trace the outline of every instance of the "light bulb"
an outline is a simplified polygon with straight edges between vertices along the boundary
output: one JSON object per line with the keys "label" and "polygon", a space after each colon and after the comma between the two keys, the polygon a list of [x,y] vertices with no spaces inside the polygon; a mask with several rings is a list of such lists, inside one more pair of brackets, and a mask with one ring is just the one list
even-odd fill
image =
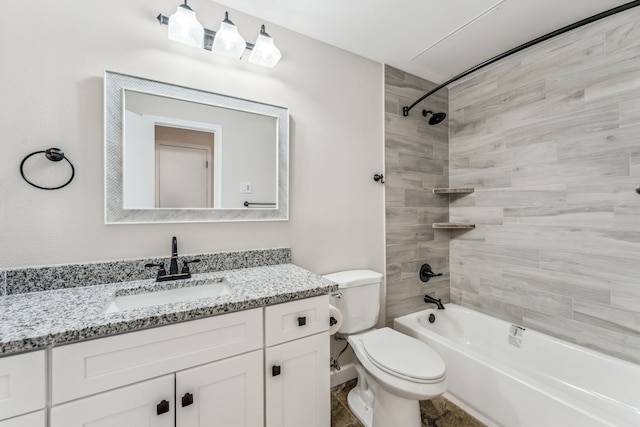
{"label": "light bulb", "polygon": [[246,47],[246,41],[239,33],[237,27],[228,18],[228,12],[225,12],[225,18],[216,34],[213,42],[212,51],[215,53],[234,58],[240,59]]}
{"label": "light bulb", "polygon": [[254,47],[249,57],[249,62],[271,68],[281,59],[281,52],[275,45],[272,39],[268,33],[266,33],[264,25],[261,28],[260,34],[257,39]]}
{"label": "light bulb", "polygon": [[193,47],[202,48],[204,41],[204,27],[197,21],[195,12],[185,3],[178,6],[176,11],[177,12],[170,16],[168,24],[168,37],[170,40],[179,42]]}

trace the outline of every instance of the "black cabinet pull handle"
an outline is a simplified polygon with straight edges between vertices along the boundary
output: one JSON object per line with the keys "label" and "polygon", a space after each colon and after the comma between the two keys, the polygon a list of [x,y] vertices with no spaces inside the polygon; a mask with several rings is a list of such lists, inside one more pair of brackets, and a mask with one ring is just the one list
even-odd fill
{"label": "black cabinet pull handle", "polygon": [[306,325],[306,316],[302,316],[297,318],[298,324],[298,326],[302,326]]}
{"label": "black cabinet pull handle", "polygon": [[277,376],[281,374],[281,367],[278,365],[273,365],[272,368],[272,376]]}
{"label": "black cabinet pull handle", "polygon": [[189,393],[186,393],[182,398],[182,407],[185,407],[190,405],[193,404],[194,400],[193,399],[193,394]]}
{"label": "black cabinet pull handle", "polygon": [[163,399],[157,406],[157,415],[160,415],[169,412],[170,408],[170,405],[168,401]]}

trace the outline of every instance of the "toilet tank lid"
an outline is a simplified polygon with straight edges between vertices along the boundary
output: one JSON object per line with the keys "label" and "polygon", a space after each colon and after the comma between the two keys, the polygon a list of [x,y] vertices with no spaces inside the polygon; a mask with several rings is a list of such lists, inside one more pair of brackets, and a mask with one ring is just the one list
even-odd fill
{"label": "toilet tank lid", "polygon": [[325,278],[338,284],[340,288],[354,287],[381,282],[383,275],[380,273],[370,270],[362,269],[364,270],[348,270],[329,274],[322,276]]}

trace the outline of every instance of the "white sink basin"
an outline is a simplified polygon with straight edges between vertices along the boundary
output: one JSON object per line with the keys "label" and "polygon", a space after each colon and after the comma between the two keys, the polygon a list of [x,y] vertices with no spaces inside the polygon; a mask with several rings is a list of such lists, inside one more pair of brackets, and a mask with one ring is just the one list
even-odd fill
{"label": "white sink basin", "polygon": [[176,282],[170,285],[175,287],[168,289],[159,286],[160,289],[146,288],[143,293],[138,293],[130,295],[116,295],[107,305],[105,309],[105,314],[172,303],[194,301],[199,299],[217,297],[230,294],[232,290],[224,279],[214,279],[212,280],[202,280],[195,283],[182,283]]}

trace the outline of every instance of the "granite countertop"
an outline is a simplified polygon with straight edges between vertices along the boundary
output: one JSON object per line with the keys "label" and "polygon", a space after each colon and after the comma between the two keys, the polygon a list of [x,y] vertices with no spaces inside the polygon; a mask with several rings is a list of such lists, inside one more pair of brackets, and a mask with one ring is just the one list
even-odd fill
{"label": "granite countertop", "polygon": [[[0,299],[0,355],[4,355],[69,343],[157,326],[301,299],[325,294],[337,290],[336,284],[292,264],[281,264],[268,266],[194,274],[193,278],[169,282],[156,282],[152,279],[27,293],[7,296]],[[231,289],[231,294],[214,297],[110,313],[105,313],[105,308],[116,294],[135,294],[158,286],[162,288],[192,286],[202,279],[215,280],[224,279]]]}

